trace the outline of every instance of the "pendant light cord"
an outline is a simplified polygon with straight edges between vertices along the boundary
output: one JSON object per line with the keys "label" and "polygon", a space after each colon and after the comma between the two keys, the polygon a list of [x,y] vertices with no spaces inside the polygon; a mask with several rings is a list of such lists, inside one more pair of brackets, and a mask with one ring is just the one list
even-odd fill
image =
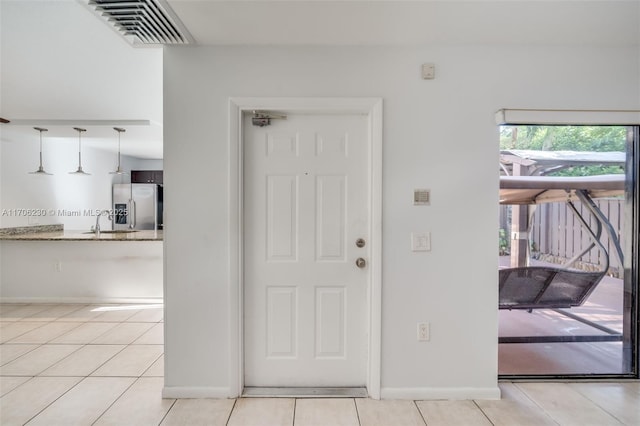
{"label": "pendant light cord", "polygon": [[78,166],[78,170],[75,172],[69,172],[75,174],[89,175],[90,174],[85,172],[82,170],[82,166],[81,145],[81,134],[87,130],[83,128],[74,127],[74,130],[78,131],[78,157],[79,161]]}
{"label": "pendant light cord", "polygon": [[114,127],[114,131],[115,129],[118,133],[118,162],[117,171],[120,171],[121,169],[121,133],[125,131],[127,131],[126,130],[122,128]]}
{"label": "pendant light cord", "polygon": [[46,172],[43,167],[43,135],[42,137],[43,132],[48,131],[48,129],[39,127],[34,127],[33,129],[37,130],[39,133],[39,165],[38,169],[34,172],[28,172],[31,174],[43,174],[48,175],[50,174]]}
{"label": "pendant light cord", "polygon": [[43,164],[43,157],[42,153],[43,149],[42,138],[42,133],[44,129],[39,129],[40,136],[39,149],[39,165],[42,170]]}
{"label": "pendant light cord", "polygon": [[126,129],[117,127],[113,127],[114,130],[118,132],[118,156],[117,167],[115,171],[114,172],[110,172],[110,174],[117,174],[119,175],[128,174],[121,169],[121,133],[126,131]]}

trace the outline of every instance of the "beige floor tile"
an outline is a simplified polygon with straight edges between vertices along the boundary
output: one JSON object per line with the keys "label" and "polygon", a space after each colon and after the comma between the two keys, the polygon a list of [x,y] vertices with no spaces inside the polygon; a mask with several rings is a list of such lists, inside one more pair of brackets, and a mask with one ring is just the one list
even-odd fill
{"label": "beige floor tile", "polygon": [[38,328],[12,339],[9,343],[13,343],[40,344],[48,342],[58,337],[59,336],[68,332],[79,326],[79,324],[74,322],[49,322]]}
{"label": "beige floor tile", "polygon": [[42,410],[61,396],[79,382],[82,378],[73,378],[69,377],[61,378],[52,378],[36,377],[23,384],[7,394],[0,399],[0,422],[3,426],[16,425],[23,425]]}
{"label": "beige floor tile", "polygon": [[121,395],[128,389],[135,379],[131,378],[94,378],[90,377],[83,380],[39,414],[28,425],[33,426],[39,425],[50,426],[90,425],[102,415],[114,402]]}
{"label": "beige floor tile", "polygon": [[94,425],[109,425],[118,426],[127,424],[134,425],[158,425],[167,413],[175,401],[175,399],[162,399],[162,389],[165,381],[161,378],[140,378],[102,415]]}
{"label": "beige floor tile", "polygon": [[24,318],[38,313],[54,307],[56,305],[50,304],[28,304],[26,305],[22,305],[16,309],[9,309],[5,312],[4,310],[0,312],[0,318],[4,321],[16,321]]}
{"label": "beige floor tile", "polygon": [[362,426],[386,426],[390,425],[401,426],[424,426],[425,423],[417,407],[413,401],[401,400],[381,400],[363,399],[359,398],[355,399],[359,417]]}
{"label": "beige floor tile", "polygon": [[424,419],[429,426],[465,426],[470,425],[485,426],[491,426],[491,422],[486,417],[476,404],[472,401],[418,401],[417,405]]}
{"label": "beige floor tile", "polygon": [[79,345],[43,345],[26,354],[0,367],[0,376],[33,376],[37,375],[77,350],[82,346]]}
{"label": "beige floor tile", "polygon": [[126,305],[121,305],[117,306],[105,307],[100,307],[100,306],[96,308],[101,314],[89,320],[89,321],[112,322],[120,322],[127,321],[131,317],[136,314],[140,312],[140,310]]}
{"label": "beige floor tile", "polygon": [[10,312],[28,305],[29,304],[22,303],[24,304],[14,304],[0,303],[0,319],[1,321],[2,317]]}
{"label": "beige floor tile", "polygon": [[132,343],[135,344],[164,344],[164,323],[157,323],[150,329]]}
{"label": "beige floor tile", "polygon": [[2,344],[0,347],[0,365],[3,365],[14,360],[23,355],[38,347],[40,345],[16,344]]}
{"label": "beige floor tile", "polygon": [[520,383],[516,386],[523,390],[525,394],[552,417],[558,424],[569,426],[573,425],[580,426],[595,425],[593,426],[620,425],[619,421],[599,407],[586,397],[575,390],[565,383]]}
{"label": "beige floor tile", "polygon": [[287,398],[242,398],[237,400],[235,406],[228,422],[228,426],[285,426],[289,426],[293,424],[294,410],[295,400]]}
{"label": "beige floor tile", "polygon": [[94,376],[110,376],[137,377],[141,376],[162,354],[164,349],[162,345],[133,345],[127,347],[116,355],[110,360],[104,364],[97,370],[90,375]]}
{"label": "beige floor tile", "polygon": [[153,323],[121,323],[116,326],[91,342],[94,344],[130,344],[132,343],[143,334],[153,327]]}
{"label": "beige floor tile", "polygon": [[343,426],[359,426],[358,416],[354,399],[339,399],[328,398],[324,399],[300,399],[296,400],[294,425],[299,426],[318,426],[322,425]]}
{"label": "beige floor tile", "polygon": [[501,383],[500,387],[502,395],[502,400],[477,400],[476,403],[495,426],[557,426],[557,423],[547,415],[536,405],[519,389],[513,383]]}
{"label": "beige floor tile", "polygon": [[41,373],[40,376],[87,376],[97,369],[126,347],[123,345],[88,345],[81,348]]}
{"label": "beige floor tile", "polygon": [[145,372],[144,371],[143,377],[163,377],[164,375],[164,355],[163,355],[150,366]]}
{"label": "beige floor tile", "polygon": [[630,392],[635,392],[640,398],[640,382],[638,381],[631,382],[627,381],[624,381],[620,384],[623,384],[626,389]]}
{"label": "beige floor tile", "polygon": [[623,423],[627,425],[640,425],[640,382],[628,383],[573,383],[568,386],[577,391],[614,416]]}
{"label": "beige floor tile", "polygon": [[32,377],[17,376],[13,377],[5,376],[0,378],[0,398],[6,394],[19,386],[32,378]]}
{"label": "beige floor tile", "polygon": [[82,304],[60,304],[39,312],[33,315],[23,318],[24,321],[41,321],[48,322],[53,321],[83,308],[87,306]]}
{"label": "beige floor tile", "polygon": [[46,324],[34,322],[33,323],[25,322],[12,322],[10,323],[4,323],[0,333],[0,343],[4,343],[22,335],[45,325]]}
{"label": "beige floor tile", "polygon": [[117,326],[120,323],[83,323],[78,327],[50,341],[49,343],[60,344],[88,344],[95,340],[99,337]]}
{"label": "beige floor tile", "polygon": [[167,415],[162,422],[160,426],[225,426],[229,418],[235,403],[235,399],[179,399],[175,403]]}
{"label": "beige floor tile", "polygon": [[99,309],[104,305],[87,305],[87,306],[61,317],[56,321],[62,321],[69,322],[73,321],[84,322],[89,321],[103,314],[105,312]]}
{"label": "beige floor tile", "polygon": [[142,309],[131,317],[127,319],[127,322],[152,322],[156,323],[162,321],[164,316],[163,307],[160,303],[155,305],[150,305]]}

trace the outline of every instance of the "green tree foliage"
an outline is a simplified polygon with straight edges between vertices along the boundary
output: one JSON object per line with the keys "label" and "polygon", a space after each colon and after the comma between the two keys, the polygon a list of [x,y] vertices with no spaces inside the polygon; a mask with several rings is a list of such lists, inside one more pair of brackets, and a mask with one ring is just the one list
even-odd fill
{"label": "green tree foliage", "polygon": [[625,126],[501,126],[500,133],[500,149],[519,149],[553,151],[565,150],[572,151],[593,151],[597,152],[614,151],[625,151],[626,131]]}
{"label": "green tree foliage", "polygon": [[[626,127],[622,126],[500,126],[500,148],[504,150],[513,149],[551,151],[577,151],[608,152],[613,151],[624,152],[626,141]],[[625,173],[620,167],[606,166],[582,166],[558,171],[553,175],[566,176],[581,176],[620,173]]]}

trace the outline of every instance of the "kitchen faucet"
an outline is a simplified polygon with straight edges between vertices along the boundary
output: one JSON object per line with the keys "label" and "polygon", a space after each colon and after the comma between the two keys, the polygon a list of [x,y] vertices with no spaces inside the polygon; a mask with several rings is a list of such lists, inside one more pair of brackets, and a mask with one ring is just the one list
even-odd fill
{"label": "kitchen faucet", "polygon": [[103,215],[107,215],[109,220],[111,220],[111,215],[109,210],[101,210],[103,211],[98,210],[96,214],[96,224],[93,230],[96,235],[99,235],[100,231],[100,226],[99,221],[100,223],[100,217]]}

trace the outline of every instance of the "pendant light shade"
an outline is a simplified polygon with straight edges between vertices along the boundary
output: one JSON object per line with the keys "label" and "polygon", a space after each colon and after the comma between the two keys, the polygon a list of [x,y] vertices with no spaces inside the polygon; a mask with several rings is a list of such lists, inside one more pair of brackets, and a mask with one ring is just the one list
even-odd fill
{"label": "pendant light shade", "polygon": [[113,128],[117,133],[118,131],[118,161],[116,170],[112,172],[111,171],[110,174],[123,175],[129,174],[127,172],[121,169],[121,158],[120,141],[121,133],[125,132],[126,130],[122,128],[115,127]]}
{"label": "pendant light shade", "polygon": [[81,175],[90,175],[90,173],[88,173],[84,172],[82,168],[81,157],[81,133],[87,131],[85,130],[87,129],[74,127],[74,130],[78,131],[78,158],[79,162],[77,170],[73,172],[69,172],[70,174]]}
{"label": "pendant light shade", "polygon": [[39,166],[37,170],[33,172],[29,172],[30,174],[43,175],[52,175],[51,173],[47,173],[44,169],[43,167],[42,152],[42,133],[48,131],[46,128],[34,127],[35,130],[39,131]]}

